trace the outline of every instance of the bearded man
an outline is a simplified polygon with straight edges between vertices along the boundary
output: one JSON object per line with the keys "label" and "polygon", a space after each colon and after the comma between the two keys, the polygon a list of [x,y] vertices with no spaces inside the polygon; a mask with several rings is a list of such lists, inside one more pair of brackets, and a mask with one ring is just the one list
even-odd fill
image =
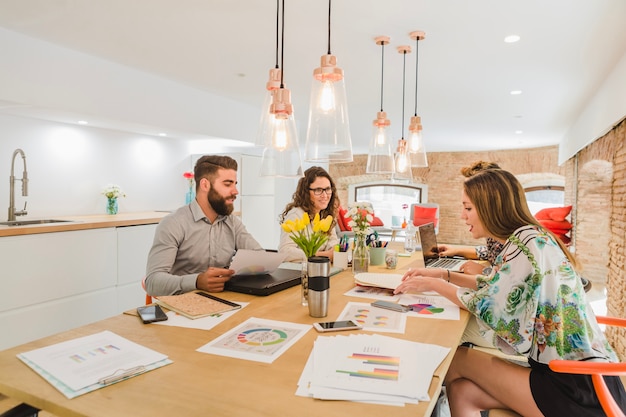
{"label": "bearded man", "polygon": [[237,162],[228,156],[206,155],[197,160],[194,170],[194,177],[196,185],[196,198],[189,204],[164,217],[157,227],[153,244],[148,256],[145,290],[150,296],[173,295],[180,294],[198,289],[213,292],[224,291],[224,285],[235,272],[228,267],[235,252],[239,249],[264,250],[246,229],[239,217],[232,214],[238,193],[237,184]]}

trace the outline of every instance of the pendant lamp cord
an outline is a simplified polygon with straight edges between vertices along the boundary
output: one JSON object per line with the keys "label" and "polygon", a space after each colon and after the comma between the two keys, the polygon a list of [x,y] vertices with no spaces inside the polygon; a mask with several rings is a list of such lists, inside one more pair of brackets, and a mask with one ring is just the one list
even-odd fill
{"label": "pendant lamp cord", "polygon": [[[282,21],[281,40],[282,38],[281,47],[281,62],[280,66],[281,70],[281,79],[280,88],[283,89],[284,87],[284,83],[283,79],[284,75],[284,21],[285,11],[284,13],[285,5],[285,0],[282,0]],[[278,10],[277,12],[277,18],[278,16]],[[278,22],[277,24],[277,29],[278,27]]]}
{"label": "pendant lamp cord", "polygon": [[402,126],[401,139],[404,139],[404,128],[405,106],[405,91],[406,75],[405,77],[406,69],[406,55],[407,51],[405,50],[403,53],[403,61],[404,59],[403,66],[403,89],[402,116]]}
{"label": "pendant lamp cord", "polygon": [[327,54],[330,55],[331,55],[331,0],[329,0],[328,19],[328,50]]}
{"label": "pendant lamp cord", "polygon": [[384,45],[385,45],[384,41],[382,42],[381,43],[381,91],[381,108],[380,110],[382,113],[383,109],[383,99],[384,93],[383,95],[384,81]]}
{"label": "pendant lamp cord", "polygon": [[280,0],[277,0],[276,3],[277,3],[276,12],[276,38],[275,59],[275,68],[277,69],[281,68],[279,66],[279,18],[280,4]]}
{"label": "pendant lamp cord", "polygon": [[419,53],[418,49],[419,41],[419,36],[417,36],[416,39],[416,68],[415,75],[416,73],[415,84],[415,93],[414,116],[418,115],[417,111],[418,105],[417,106],[418,94],[418,61]]}

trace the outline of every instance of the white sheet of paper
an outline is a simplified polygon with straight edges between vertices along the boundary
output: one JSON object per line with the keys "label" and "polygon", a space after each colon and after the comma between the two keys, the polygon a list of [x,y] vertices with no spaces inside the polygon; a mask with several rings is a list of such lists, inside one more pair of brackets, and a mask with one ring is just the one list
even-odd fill
{"label": "white sheet of paper", "polygon": [[311,329],[312,325],[278,321],[251,317],[236,327],[196,350],[200,352],[267,363],[271,363],[287,350]]}
{"label": "white sheet of paper", "polygon": [[261,251],[243,249],[239,249],[236,253],[229,268],[235,270],[235,275],[260,275],[273,273],[284,260],[287,257],[285,253]]}
{"label": "white sheet of paper", "polygon": [[97,383],[101,379],[138,366],[145,366],[168,358],[167,356],[128,340],[110,331],[105,331],[91,335],[75,339],[19,354],[23,357],[34,363],[41,368],[72,389],[77,390]]}
{"label": "white sheet of paper", "polygon": [[325,399],[360,401],[370,401],[381,404],[397,405],[401,403],[412,403],[429,400],[428,390],[434,371],[449,352],[449,348],[397,339],[386,336],[357,334],[348,336],[319,336],[299,380],[296,395]]}
{"label": "white sheet of paper", "polygon": [[397,312],[391,310],[374,307],[369,303],[348,302],[339,316],[337,320],[350,320],[354,321],[363,327],[363,330],[378,332],[405,333],[407,313]]}

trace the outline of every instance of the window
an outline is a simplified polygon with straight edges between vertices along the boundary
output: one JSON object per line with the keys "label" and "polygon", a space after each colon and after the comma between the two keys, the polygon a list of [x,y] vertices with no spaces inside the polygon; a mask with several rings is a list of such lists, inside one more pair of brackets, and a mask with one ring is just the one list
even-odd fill
{"label": "window", "polygon": [[533,215],[541,209],[549,207],[561,207],[565,205],[565,194],[563,186],[545,185],[547,186],[536,186],[525,188],[526,197],[530,210]]}
{"label": "window", "polygon": [[[427,199],[427,187],[425,184],[411,183],[394,183],[387,181],[380,181],[376,182],[349,185],[349,195],[350,201],[369,202],[372,204],[376,216],[380,218],[386,227],[395,226],[400,226],[404,217],[408,220],[410,217],[408,208],[414,203],[425,202]],[[403,204],[407,204],[407,209],[403,209]]]}

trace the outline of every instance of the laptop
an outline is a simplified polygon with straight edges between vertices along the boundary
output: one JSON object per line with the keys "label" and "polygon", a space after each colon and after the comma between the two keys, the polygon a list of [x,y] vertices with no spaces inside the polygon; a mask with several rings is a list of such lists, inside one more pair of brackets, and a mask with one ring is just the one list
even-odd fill
{"label": "laptop", "polygon": [[247,294],[266,296],[297,285],[301,284],[301,271],[294,269],[277,268],[272,273],[259,275],[233,275],[225,285],[225,290]]}
{"label": "laptop", "polygon": [[460,266],[468,260],[461,258],[440,257],[437,251],[438,245],[435,231],[433,223],[428,223],[418,227],[424,263],[427,268],[442,268],[454,271],[460,271]]}

